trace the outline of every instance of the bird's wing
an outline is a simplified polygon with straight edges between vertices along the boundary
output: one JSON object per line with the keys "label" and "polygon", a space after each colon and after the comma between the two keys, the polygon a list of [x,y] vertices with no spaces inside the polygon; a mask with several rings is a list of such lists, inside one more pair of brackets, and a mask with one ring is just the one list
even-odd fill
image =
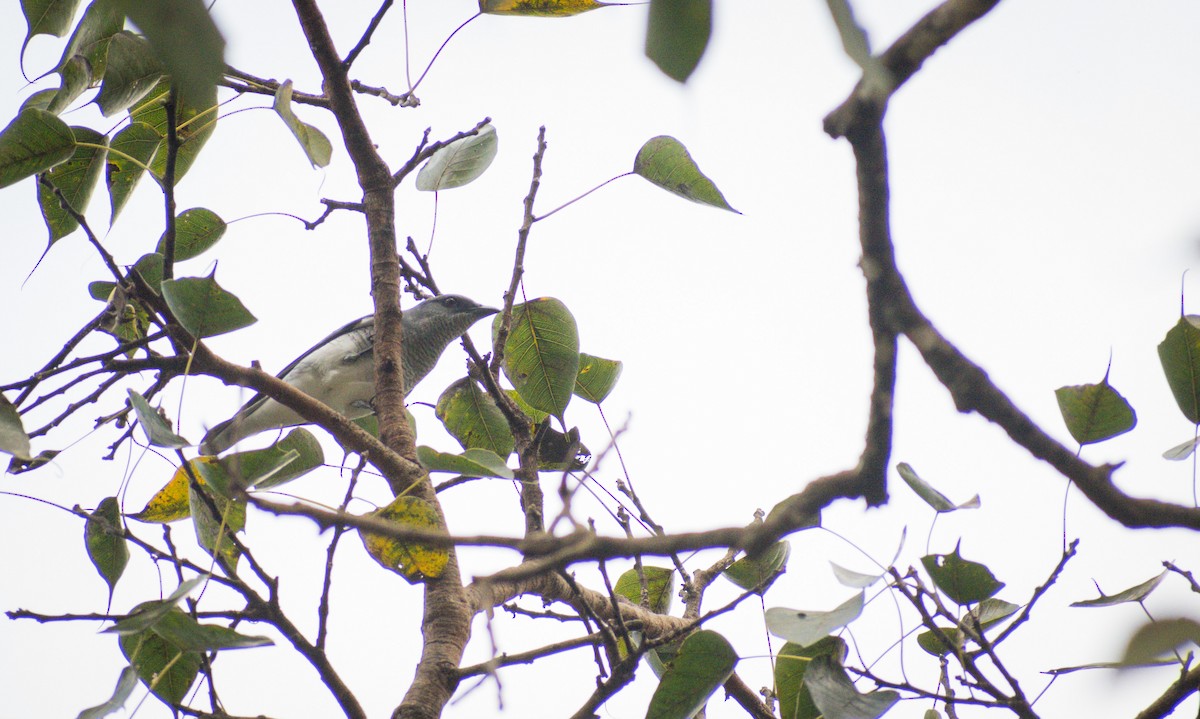
{"label": "bird's wing", "polygon": [[[281,380],[288,381],[288,377],[296,368],[322,350],[341,339],[358,332],[370,332],[373,328],[374,316],[367,316],[351,322],[336,330],[299,356],[275,376]],[[233,417],[211,428],[201,443],[202,452],[208,444],[210,449],[214,447],[213,442],[221,447],[215,451],[221,451],[242,437],[241,433],[234,439],[218,439],[230,428],[237,424],[245,423],[248,418],[270,400],[265,394],[257,393],[237,411]],[[373,342],[365,342],[366,347],[359,350],[359,356],[368,353],[373,346]],[[244,434],[248,436],[258,430]]]}

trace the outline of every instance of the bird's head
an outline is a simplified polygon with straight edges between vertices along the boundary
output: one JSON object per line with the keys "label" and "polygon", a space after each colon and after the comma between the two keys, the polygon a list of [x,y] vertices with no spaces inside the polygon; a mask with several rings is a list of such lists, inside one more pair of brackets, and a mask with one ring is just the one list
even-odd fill
{"label": "bird's head", "polygon": [[404,329],[406,336],[411,332],[430,337],[444,346],[463,334],[480,319],[498,313],[497,309],[484,306],[462,295],[448,294],[428,299],[403,312]]}

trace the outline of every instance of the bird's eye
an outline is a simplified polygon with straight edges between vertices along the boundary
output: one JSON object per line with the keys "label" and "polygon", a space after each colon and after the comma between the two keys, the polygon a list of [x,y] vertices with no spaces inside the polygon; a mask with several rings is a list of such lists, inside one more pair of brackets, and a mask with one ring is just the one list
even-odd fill
{"label": "bird's eye", "polygon": [[444,304],[449,307],[453,307],[458,304],[457,298],[453,297],[446,297],[444,300]]}

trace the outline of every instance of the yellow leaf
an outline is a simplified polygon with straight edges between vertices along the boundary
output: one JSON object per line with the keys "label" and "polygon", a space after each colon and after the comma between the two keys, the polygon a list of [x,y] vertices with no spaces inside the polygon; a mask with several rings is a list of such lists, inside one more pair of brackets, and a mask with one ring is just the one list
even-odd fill
{"label": "yellow leaf", "polygon": [[[159,490],[148,502],[143,510],[129,517],[147,523],[167,523],[190,517],[189,490],[188,474],[185,467],[179,467],[168,483]],[[195,468],[197,463],[216,463],[216,457],[202,456],[189,462],[199,478],[199,473]]]}
{"label": "yellow leaf", "polygon": [[480,13],[507,15],[549,17],[565,17],[608,6],[606,3],[600,3],[593,0],[479,0]]}
{"label": "yellow leaf", "polygon": [[[360,531],[360,536],[369,555],[383,566],[398,573],[411,583],[417,583],[428,578],[435,578],[441,575],[449,559],[449,550]],[[435,508],[429,503],[414,497],[401,496],[382,509],[377,510],[369,515],[389,521],[401,526],[438,530],[444,532],[445,528]]]}

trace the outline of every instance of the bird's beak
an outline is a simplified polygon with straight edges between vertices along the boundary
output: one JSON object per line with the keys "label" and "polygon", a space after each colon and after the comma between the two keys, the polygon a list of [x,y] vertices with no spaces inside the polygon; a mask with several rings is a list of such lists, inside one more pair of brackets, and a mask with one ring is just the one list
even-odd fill
{"label": "bird's beak", "polygon": [[501,311],[495,308],[485,307],[480,307],[474,311],[477,313],[477,320],[489,316],[497,314]]}

